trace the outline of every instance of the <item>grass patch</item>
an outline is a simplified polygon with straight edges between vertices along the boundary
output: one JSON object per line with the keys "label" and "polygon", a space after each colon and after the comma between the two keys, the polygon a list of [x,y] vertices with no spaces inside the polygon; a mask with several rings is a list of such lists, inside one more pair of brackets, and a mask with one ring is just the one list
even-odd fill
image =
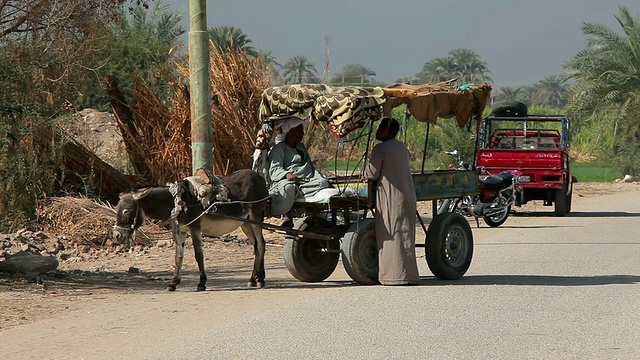
{"label": "grass patch", "polygon": [[349,161],[340,159],[336,160],[332,160],[324,161],[322,168],[328,171],[339,171],[360,172],[362,169],[362,162],[358,162],[358,160],[351,160]]}
{"label": "grass patch", "polygon": [[610,182],[623,177],[621,173],[610,164],[605,162],[571,162],[571,174],[576,177],[579,182]]}

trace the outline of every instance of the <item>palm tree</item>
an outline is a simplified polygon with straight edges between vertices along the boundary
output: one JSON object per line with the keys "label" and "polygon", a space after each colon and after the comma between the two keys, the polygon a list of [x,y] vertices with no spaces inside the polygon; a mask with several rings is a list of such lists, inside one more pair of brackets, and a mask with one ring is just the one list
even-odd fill
{"label": "palm tree", "polygon": [[448,80],[455,77],[456,65],[453,58],[449,57],[443,58],[436,58],[424,64],[422,71],[419,73],[419,77],[423,79],[426,82],[431,83],[435,83],[443,81]]}
{"label": "palm tree", "polygon": [[283,69],[284,69],[283,75],[286,82],[291,84],[292,83],[315,82],[316,76],[317,71],[315,65],[308,60],[305,56],[298,55],[293,57],[286,62]]}
{"label": "palm tree", "polygon": [[208,30],[209,36],[211,40],[218,49],[223,52],[227,52],[236,49],[238,49],[244,52],[249,56],[257,56],[258,54],[254,47],[248,45],[253,42],[245,35],[241,29],[231,26],[219,26],[215,27],[210,27]]}
{"label": "palm tree", "polygon": [[259,60],[258,61],[271,69],[275,69],[277,67],[282,69],[282,65],[278,62],[276,57],[273,54],[271,50],[258,49],[256,58]]}
{"label": "palm tree", "polygon": [[523,88],[519,87],[511,86],[512,87],[506,86],[508,87],[500,87],[500,93],[499,100],[505,102],[510,102],[521,101],[524,99]]}
{"label": "palm tree", "polygon": [[493,81],[490,77],[486,75],[489,71],[486,62],[482,61],[482,60],[477,52],[473,50],[465,48],[460,48],[449,52],[449,56],[455,65],[455,73],[459,83],[475,83],[487,81]]}
{"label": "palm tree", "polygon": [[376,81],[371,77],[376,76],[376,72],[360,64],[349,64],[344,67],[343,71],[334,75],[330,82],[331,84],[352,85],[361,85],[370,84]]}
{"label": "palm tree", "polygon": [[447,57],[433,59],[425,64],[422,70],[418,75],[423,81],[434,83],[448,80],[453,78],[457,78],[459,83],[476,83],[493,80],[487,74],[489,71],[486,64],[474,50],[464,48],[460,48],[449,52]]}
{"label": "palm tree", "polygon": [[570,86],[566,82],[566,80],[556,75],[551,75],[540,81],[535,97],[536,103],[542,105],[546,105],[558,108],[563,107],[566,103],[567,98]]}
{"label": "palm tree", "polygon": [[622,29],[622,34],[597,23],[584,23],[581,28],[583,32],[587,37],[587,48],[568,60],[564,67],[568,69],[567,78],[572,78],[576,80],[576,90],[571,103],[572,109],[580,112],[593,114],[600,110],[606,111],[613,107],[619,110],[621,121],[626,125],[640,128],[640,73],[640,16],[632,17],[627,8],[619,6],[619,15],[615,17]]}
{"label": "palm tree", "polygon": [[567,78],[574,78],[576,82],[569,109],[576,115],[586,115],[589,120],[599,123],[597,133],[602,134],[604,129],[612,129],[613,150],[619,162],[619,169],[627,173],[633,171],[640,172],[640,167],[637,158],[640,154],[640,82],[640,15],[632,16],[627,8],[619,5],[619,14],[615,17],[622,30],[622,34],[600,24],[587,22],[582,25],[581,30],[587,37],[587,47],[566,62]]}

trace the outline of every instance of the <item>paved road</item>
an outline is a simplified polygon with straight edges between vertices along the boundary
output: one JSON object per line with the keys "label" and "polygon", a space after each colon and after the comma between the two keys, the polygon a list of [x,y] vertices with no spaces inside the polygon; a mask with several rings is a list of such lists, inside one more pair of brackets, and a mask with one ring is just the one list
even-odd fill
{"label": "paved road", "polygon": [[423,256],[418,260],[423,285],[411,287],[354,286],[341,267],[323,284],[305,284],[294,281],[280,263],[268,267],[268,289],[252,290],[241,289],[247,269],[227,273],[225,281],[211,277],[212,292],[196,293],[190,291],[196,280],[187,278],[182,292],[122,295],[115,299],[110,298],[69,315],[65,319],[16,327],[12,331],[25,334],[23,339],[10,338],[4,351],[13,359],[36,357],[43,358],[112,359],[335,359],[640,359],[640,191],[575,199],[572,214],[564,218],[553,218],[548,211],[511,217],[501,228],[472,227],[476,244],[473,262],[467,275],[459,281],[443,281],[432,278]]}

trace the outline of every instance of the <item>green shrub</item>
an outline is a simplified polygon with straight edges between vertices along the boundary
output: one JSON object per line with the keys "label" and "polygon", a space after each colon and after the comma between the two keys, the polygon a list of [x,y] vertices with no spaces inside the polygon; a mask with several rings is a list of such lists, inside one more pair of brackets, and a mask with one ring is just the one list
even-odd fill
{"label": "green shrub", "polygon": [[57,188],[58,180],[63,176],[62,165],[61,141],[55,130],[55,122],[48,118],[41,117],[30,113],[0,113],[0,231],[10,231],[23,227],[36,220],[36,211],[39,199],[46,195],[53,194]]}

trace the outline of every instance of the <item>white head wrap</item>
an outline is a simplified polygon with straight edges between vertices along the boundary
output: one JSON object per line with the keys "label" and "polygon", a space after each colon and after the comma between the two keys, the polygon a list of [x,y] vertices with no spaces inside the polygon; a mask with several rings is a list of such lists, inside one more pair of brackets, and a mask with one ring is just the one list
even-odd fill
{"label": "white head wrap", "polygon": [[300,125],[303,125],[303,128],[306,127],[306,123],[307,122],[302,119],[296,117],[293,117],[286,119],[281,126],[282,133],[285,134],[289,132],[292,129]]}

